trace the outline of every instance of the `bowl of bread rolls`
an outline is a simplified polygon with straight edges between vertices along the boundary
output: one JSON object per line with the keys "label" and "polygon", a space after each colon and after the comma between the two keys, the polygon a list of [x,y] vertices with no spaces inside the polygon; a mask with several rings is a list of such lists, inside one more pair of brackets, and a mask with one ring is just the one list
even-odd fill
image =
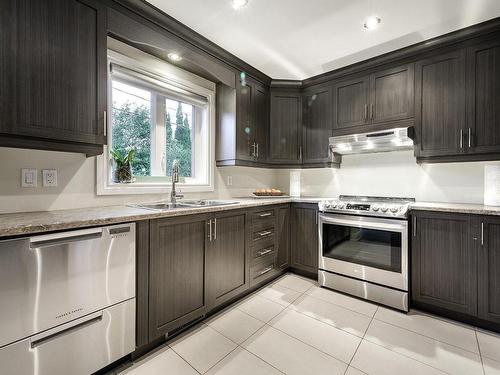
{"label": "bowl of bread rolls", "polygon": [[253,193],[255,196],[262,197],[285,196],[285,193],[278,189],[273,188],[269,188],[267,189],[256,189]]}

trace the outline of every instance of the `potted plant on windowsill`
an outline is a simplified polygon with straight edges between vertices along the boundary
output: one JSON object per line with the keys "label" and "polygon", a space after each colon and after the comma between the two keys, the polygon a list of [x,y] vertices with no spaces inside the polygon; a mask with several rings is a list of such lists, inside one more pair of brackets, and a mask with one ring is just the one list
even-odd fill
{"label": "potted plant on windowsill", "polygon": [[112,157],[114,162],[113,175],[113,181],[116,183],[129,183],[134,182],[134,180],[132,168],[132,164],[135,158],[136,150],[134,149],[129,150],[127,154],[123,153],[119,150],[115,149],[110,151]]}

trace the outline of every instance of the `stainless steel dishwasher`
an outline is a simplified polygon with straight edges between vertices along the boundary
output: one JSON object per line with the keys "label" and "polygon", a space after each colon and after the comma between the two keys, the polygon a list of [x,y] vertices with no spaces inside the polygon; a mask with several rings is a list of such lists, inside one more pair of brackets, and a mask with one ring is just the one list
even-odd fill
{"label": "stainless steel dishwasher", "polygon": [[19,375],[88,375],[135,350],[135,223],[80,230],[0,241],[0,374]]}

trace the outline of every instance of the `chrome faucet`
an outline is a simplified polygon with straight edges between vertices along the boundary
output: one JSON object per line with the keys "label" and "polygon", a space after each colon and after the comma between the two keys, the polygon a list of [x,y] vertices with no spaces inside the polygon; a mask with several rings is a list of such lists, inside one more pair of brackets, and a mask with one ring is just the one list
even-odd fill
{"label": "chrome faucet", "polygon": [[179,162],[178,160],[174,160],[172,166],[172,178],[171,199],[171,203],[174,204],[177,202],[177,198],[182,198],[185,196],[176,192],[176,185],[179,181]]}

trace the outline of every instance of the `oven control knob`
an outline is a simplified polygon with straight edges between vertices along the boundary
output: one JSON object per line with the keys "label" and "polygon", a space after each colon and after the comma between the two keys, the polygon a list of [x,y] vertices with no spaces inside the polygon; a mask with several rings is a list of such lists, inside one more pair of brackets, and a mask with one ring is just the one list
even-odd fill
{"label": "oven control knob", "polygon": [[381,209],[382,212],[387,212],[388,211],[388,207],[386,206],[382,206]]}
{"label": "oven control knob", "polygon": [[344,207],[344,203],[340,202],[337,204],[337,206],[339,209],[343,209]]}
{"label": "oven control knob", "polygon": [[373,211],[377,212],[380,208],[380,207],[376,205],[375,204],[372,208]]}
{"label": "oven control knob", "polygon": [[397,213],[399,208],[396,206],[392,206],[390,209],[391,212],[393,213]]}
{"label": "oven control knob", "polygon": [[334,201],[332,201],[328,203],[328,207],[330,208],[334,208],[333,209],[337,207],[337,203]]}

